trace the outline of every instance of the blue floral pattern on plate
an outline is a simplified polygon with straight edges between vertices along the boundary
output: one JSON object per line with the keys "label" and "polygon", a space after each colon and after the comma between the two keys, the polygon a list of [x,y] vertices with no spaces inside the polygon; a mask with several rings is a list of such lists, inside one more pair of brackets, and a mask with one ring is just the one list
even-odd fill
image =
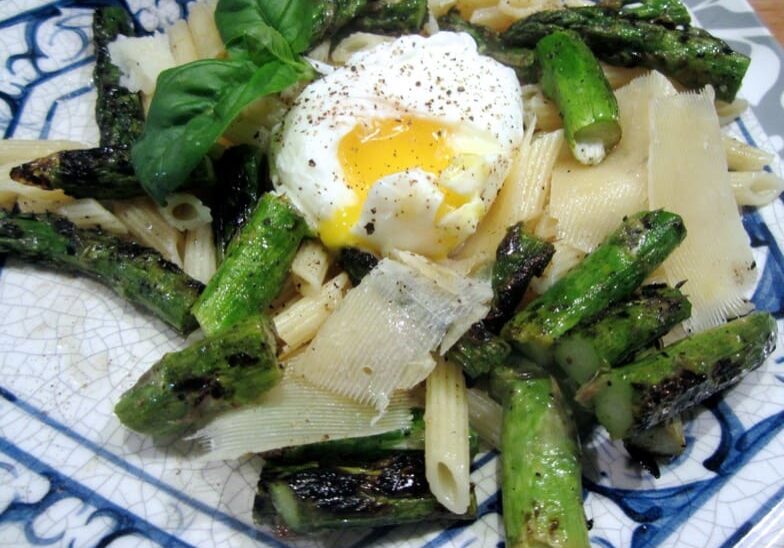
{"label": "blue floral pattern on plate", "polygon": [[[148,545],[179,546],[198,545],[486,546],[501,545],[501,504],[495,480],[497,453],[478,456],[472,467],[472,480],[476,483],[480,518],[473,524],[424,524],[359,532],[338,532],[312,540],[282,540],[252,524],[251,505],[260,463],[253,459],[232,463],[200,463],[187,457],[187,447],[161,448],[121,427],[112,413],[113,401],[160,355],[184,344],[163,325],[138,314],[134,309],[94,283],[39,270],[9,260],[0,274],[0,447],[0,543],[12,545]],[[661,479],[654,480],[628,464],[620,447],[599,434],[586,447],[586,513],[595,523],[590,536],[595,546],[727,546],[760,542],[784,520],[784,407],[784,375],[781,352],[722,399],[714,399],[693,413],[687,427],[688,452],[665,468]],[[5,138],[69,138],[92,144],[98,140],[93,115],[91,12],[96,6],[114,3],[125,6],[134,16],[138,30],[149,32],[173,22],[187,12],[188,0],[55,0],[6,0],[0,4],[0,128]],[[783,153],[782,52],[743,0],[692,0],[687,3],[699,22],[754,59],[742,92],[753,108],[729,129],[746,141]],[[757,307],[784,316],[783,204],[780,198],[771,207],[745,212],[743,221],[752,241],[761,278],[752,299]]]}

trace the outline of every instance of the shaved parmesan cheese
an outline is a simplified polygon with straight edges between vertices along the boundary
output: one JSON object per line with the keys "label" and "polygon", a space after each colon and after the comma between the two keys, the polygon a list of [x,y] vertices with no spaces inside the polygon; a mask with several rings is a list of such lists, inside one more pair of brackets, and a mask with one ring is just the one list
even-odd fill
{"label": "shaved parmesan cheese", "polygon": [[550,214],[558,220],[557,236],[583,252],[589,252],[599,245],[609,233],[617,227],[623,217],[647,208],[647,166],[649,135],[648,111],[650,99],[674,94],[675,90],[668,80],[659,73],[653,72],[647,76],[639,78],[616,92],[619,107],[622,138],[617,146],[599,166],[584,166],[567,153],[562,154],[553,171],[551,185]]}
{"label": "shaved parmesan cheese", "polygon": [[331,440],[370,436],[409,427],[412,421],[411,409],[416,403],[404,393],[395,394],[391,399],[386,413],[373,423],[377,414],[375,409],[313,386],[288,372],[282,381],[264,395],[258,406],[223,414],[191,437],[204,444],[208,451],[202,459],[210,460],[234,459],[248,453],[257,453],[281,448]]}
{"label": "shaved parmesan cheese", "polygon": [[153,95],[158,75],[163,71],[176,65],[174,57],[170,48],[168,38],[163,34],[157,33],[151,36],[137,37],[127,37],[121,35],[107,46],[113,63],[121,70],[120,84],[132,91],[141,91],[146,95]]}
{"label": "shaved parmesan cheese", "polygon": [[307,349],[294,360],[291,366],[296,373],[314,384],[360,403],[373,405],[380,413],[387,407],[391,394],[398,389],[409,388],[425,379],[435,366],[429,352],[439,349],[443,352],[474,323],[486,315],[493,294],[488,282],[472,282],[447,269],[414,255],[401,253],[397,256],[408,264],[386,258],[366,276],[358,287],[350,291],[336,310],[326,321]]}
{"label": "shaved parmesan cheese", "polygon": [[685,324],[688,331],[697,332],[722,323],[728,318],[746,310],[744,298],[754,287],[755,275],[749,238],[743,227],[730,182],[719,123],[713,104],[713,91],[709,88],[699,94],[686,93],[654,100],[651,109],[651,139],[649,173],[649,199],[652,208],[663,208],[682,215],[688,232],[684,241],[663,264],[669,283],[686,282],[682,289],[692,303],[692,316]]}

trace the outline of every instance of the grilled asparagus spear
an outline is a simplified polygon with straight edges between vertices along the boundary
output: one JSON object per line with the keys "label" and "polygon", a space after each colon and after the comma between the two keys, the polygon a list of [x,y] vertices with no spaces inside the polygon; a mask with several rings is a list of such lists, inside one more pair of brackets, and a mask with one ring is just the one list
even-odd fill
{"label": "grilled asparagus spear", "polygon": [[577,32],[598,59],[613,65],[629,67],[639,66],[655,69],[675,79],[688,88],[701,88],[709,84],[715,88],[717,98],[729,102],[734,100],[750,62],[748,57],[731,49],[726,43],[701,29],[673,24],[658,24],[661,19],[681,20],[673,1],[645,2],[639,11],[627,11],[598,6],[542,11],[516,22],[500,36],[502,43],[511,47],[534,47],[542,38],[559,30],[571,30]]}
{"label": "grilled asparagus spear", "polygon": [[34,215],[0,211],[0,250],[26,260],[62,271],[84,274],[101,282],[127,300],[153,314],[182,333],[188,333],[197,326],[190,310],[204,286],[189,277],[175,265],[165,260],[155,251],[121,239],[97,229],[80,229],[64,218],[54,215]]}
{"label": "grilled asparagus spear", "polygon": [[453,9],[444,15],[438,18],[439,29],[457,32],[466,32],[475,40],[479,53],[490,57],[514,70],[519,80],[524,83],[534,83],[538,81],[539,75],[535,54],[532,49],[513,47],[502,43],[498,33],[481,26],[471,24],[462,17],[457,10]]}
{"label": "grilled asparagus spear", "polygon": [[[61,151],[14,167],[10,173],[12,180],[39,187],[47,190],[62,189],[66,194],[75,198],[92,198],[100,200],[125,199],[141,196],[145,194],[131,164],[129,149],[121,146],[103,146],[97,148]],[[214,184],[214,175],[211,161],[206,157],[192,174],[188,184],[193,187],[206,187]]]}
{"label": "grilled asparagus spear", "polygon": [[555,340],[580,323],[595,317],[608,306],[630,295],[685,237],[686,231],[682,220],[678,215],[661,210],[642,212],[625,219],[619,228],[608,236],[603,243],[547,291],[529,304],[503,327],[502,335],[512,341],[519,350],[541,364],[549,364],[552,359],[552,346]]}
{"label": "grilled asparagus spear", "polygon": [[122,423],[136,431],[157,436],[181,435],[198,427],[221,412],[255,403],[263,393],[276,384],[282,375],[275,357],[276,339],[268,320],[260,316],[255,316],[233,326],[231,330],[197,342],[181,351],[166,354],[144,374],[132,388],[125,392],[115,407],[115,412]]}
{"label": "grilled asparagus spear", "polygon": [[259,148],[248,145],[241,145],[226,150],[216,165],[217,176],[222,189],[212,205],[213,225],[217,250],[222,260],[229,243],[236,232],[247,222],[263,193],[272,190],[271,182],[267,175],[266,162]]}
{"label": "grilled asparagus spear", "polygon": [[125,9],[115,6],[108,6],[95,9],[93,23],[93,39],[96,59],[93,76],[97,92],[97,97],[95,110],[96,120],[100,133],[100,146],[129,147],[141,136],[144,122],[144,114],[139,94],[120,86],[120,70],[112,64],[107,45],[116,39],[118,35],[133,36],[133,21]]}
{"label": "grilled asparagus spear", "polygon": [[425,475],[424,454],[420,451],[401,451],[377,460],[348,460],[340,464],[327,464],[316,462],[301,464],[285,464],[269,463],[263,468],[254,505],[254,518],[260,522],[267,522],[277,517],[286,528],[298,533],[308,533],[324,529],[352,527],[374,527],[437,519],[454,519],[469,520],[475,517],[476,505],[473,493],[469,511],[461,515],[452,514],[441,505],[430,492]]}
{"label": "grilled asparagus spear", "polygon": [[378,34],[397,35],[418,33],[427,18],[427,0],[410,0],[388,1],[372,1],[361,11],[360,15],[347,26],[348,32],[366,32]]}
{"label": "grilled asparagus spear", "polygon": [[609,307],[595,322],[576,327],[556,341],[554,352],[555,363],[572,379],[575,388],[588,381],[598,372],[622,364],[638,350],[651,344],[670,330],[673,326],[689,317],[691,312],[691,304],[678,289],[662,285],[644,286],[633,298]]}
{"label": "grilled asparagus spear", "polygon": [[519,304],[532,278],[541,275],[551,260],[555,250],[553,245],[525,232],[524,223],[518,223],[510,227],[496,250],[496,260],[493,266],[492,277],[493,299],[490,310],[484,321],[485,326],[494,333],[498,333],[506,322],[514,315],[515,309]]}
{"label": "grilled asparagus spear", "polygon": [[307,231],[306,223],[285,198],[268,193],[261,198],[249,220],[235,236],[228,247],[224,260],[198,300],[193,307],[193,313],[206,334],[212,335],[246,317],[261,313],[279,293],[301,241]]}
{"label": "grilled asparagus spear", "polygon": [[580,37],[571,31],[557,31],[541,39],[536,46],[536,56],[541,72],[540,83],[545,94],[557,104],[564,124],[565,137],[574,157],[581,163],[592,165],[600,163],[621,138],[620,114],[617,101],[610,85],[599,63]]}
{"label": "grilled asparagus spear", "polygon": [[587,526],[582,505],[580,450],[574,425],[555,381],[536,367],[501,367],[494,370],[491,376],[491,394],[502,402],[503,410],[501,444],[501,478],[504,528],[507,546],[517,547],[528,546],[589,546]]}
{"label": "grilled asparagus spear", "polygon": [[745,317],[681,340],[634,363],[602,373],[581,388],[577,394],[578,403],[594,407],[597,418],[614,439],[623,438],[640,432],[678,415],[686,409],[699,403],[708,397],[740,380],[748,372],[760,366],[775,347],[777,329],[775,320],[769,313],[755,312]]}

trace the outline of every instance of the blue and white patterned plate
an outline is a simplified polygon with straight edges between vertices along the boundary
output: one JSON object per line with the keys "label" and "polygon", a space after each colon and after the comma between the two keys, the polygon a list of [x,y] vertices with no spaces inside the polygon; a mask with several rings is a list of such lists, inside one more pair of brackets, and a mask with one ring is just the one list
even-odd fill
{"label": "blue and white patterned plate", "polygon": [[[257,461],[203,464],[190,459],[185,448],[156,448],[149,439],[127,432],[112,414],[113,403],[159,355],[182,346],[184,342],[160,323],[147,318],[96,283],[33,268],[8,259],[0,275],[0,545],[119,546],[227,546],[288,544],[252,524],[251,505],[259,468]],[[782,545],[779,531],[784,521],[784,353],[780,350],[762,369],[749,376],[727,396],[700,409],[688,424],[689,449],[656,480],[629,467],[619,447],[601,438],[587,447],[586,510],[593,523],[591,538],[595,546],[677,546]],[[95,94],[91,84],[92,48],[90,41],[91,9],[109,0],[3,0],[0,4],[0,129],[6,138],[69,138],[94,143],[98,139],[93,113]],[[744,0],[693,0],[689,2],[698,22],[753,58],[742,93],[753,107],[730,131],[781,154],[784,143],[782,52]],[[289,541],[296,545],[496,546],[500,541],[500,505],[495,479],[497,459],[492,453],[478,458],[472,467],[482,518],[470,525],[434,524],[327,535],[316,540]],[[784,205],[780,199],[765,209],[745,212],[744,221],[753,243],[760,276],[753,303],[781,318],[784,311]],[[127,0],[126,5],[143,28],[151,29],[182,16],[188,0]]]}

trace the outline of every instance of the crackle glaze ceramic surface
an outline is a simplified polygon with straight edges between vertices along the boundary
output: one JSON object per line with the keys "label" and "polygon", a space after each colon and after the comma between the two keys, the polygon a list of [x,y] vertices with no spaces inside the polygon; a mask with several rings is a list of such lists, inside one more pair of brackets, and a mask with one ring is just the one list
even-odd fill
{"label": "crackle glaze ceramic surface", "polygon": [[[502,544],[499,493],[495,480],[497,460],[494,452],[478,456],[472,466],[480,517],[474,524],[431,524],[326,535],[312,540],[279,539],[251,522],[251,505],[260,463],[254,460],[208,464],[192,461],[186,448],[162,448],[122,428],[112,413],[113,402],[163,353],[183,346],[184,342],[162,324],[142,314],[94,282],[26,266],[8,258],[0,273],[0,545],[108,546],[251,546],[497,546]],[[586,448],[585,491],[587,516],[592,519],[591,542],[600,547],[783,545],[779,533],[784,521],[784,355],[781,350],[727,395],[693,412],[687,427],[688,451],[655,479],[629,466],[620,446],[599,435]],[[6,138],[71,138],[95,144],[97,135],[93,112],[95,93],[90,81],[93,58],[90,29],[92,9],[103,0],[1,0],[0,5],[0,130]],[[737,136],[782,154],[784,129],[782,52],[744,0],[693,0],[688,3],[699,23],[753,58],[742,92],[753,108],[728,129]],[[743,219],[752,241],[760,276],[753,303],[781,318],[784,311],[784,205],[779,198],[771,207],[746,212]],[[141,28],[152,30],[183,16],[188,6],[186,0],[127,0],[125,4]]]}

